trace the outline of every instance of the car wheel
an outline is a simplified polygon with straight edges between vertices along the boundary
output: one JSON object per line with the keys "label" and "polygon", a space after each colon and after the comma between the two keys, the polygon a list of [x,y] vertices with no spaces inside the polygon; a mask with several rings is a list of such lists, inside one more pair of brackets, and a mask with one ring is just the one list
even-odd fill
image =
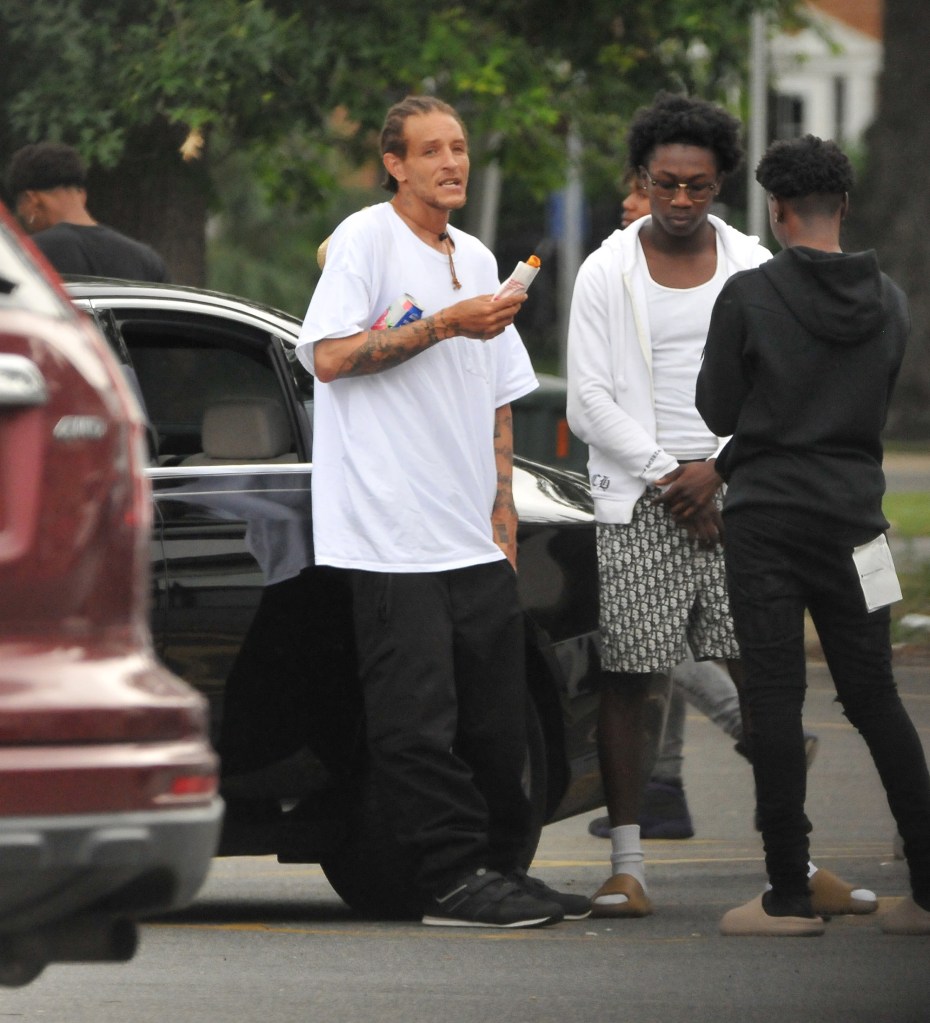
{"label": "car wheel", "polygon": [[[362,780],[350,811],[348,838],[334,853],[321,859],[321,866],[327,879],[337,893],[357,914],[378,919],[418,919],[422,912],[423,897],[415,882],[416,864],[393,838],[388,801],[380,797],[373,779],[367,773]],[[538,712],[533,702],[529,701],[527,724],[527,750],[523,784],[531,803],[531,826],[521,858],[521,866],[529,867],[538,846],[545,817],[547,776],[545,739]]]}
{"label": "car wheel", "polygon": [[23,953],[9,956],[5,954],[0,955],[0,986],[9,987],[18,987],[27,985],[42,973],[46,965],[45,959],[24,952]]}

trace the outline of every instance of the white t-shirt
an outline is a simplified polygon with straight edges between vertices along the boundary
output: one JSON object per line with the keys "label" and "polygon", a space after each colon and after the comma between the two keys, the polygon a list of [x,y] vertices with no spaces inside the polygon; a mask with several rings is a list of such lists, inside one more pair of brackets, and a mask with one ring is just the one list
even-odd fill
{"label": "white t-shirt", "polygon": [[[458,337],[442,341],[404,363],[380,373],[315,384],[312,496],[316,563],[376,571],[440,571],[499,560],[504,555],[492,538],[490,518],[497,489],[493,434],[495,411],[539,386],[517,330],[511,327],[489,342]],[[495,292],[499,282],[496,262],[491,252],[476,239],[450,226],[459,291],[453,289],[448,257],[419,240],[387,202],[355,213],[339,226],[329,241],[324,272],[314,293],[298,341],[297,356],[313,372],[313,343],[324,338],[349,336],[369,328],[394,300],[409,292],[426,316],[466,298]]]}
{"label": "white t-shirt", "polygon": [[695,460],[710,458],[717,449],[718,439],[709,430],[695,407],[695,389],[714,303],[727,278],[725,261],[717,234],[717,269],[711,280],[692,288],[669,288],[656,283],[646,271],[646,292],[652,351],[652,371],[656,420],[656,440],[661,448],[679,460]]}

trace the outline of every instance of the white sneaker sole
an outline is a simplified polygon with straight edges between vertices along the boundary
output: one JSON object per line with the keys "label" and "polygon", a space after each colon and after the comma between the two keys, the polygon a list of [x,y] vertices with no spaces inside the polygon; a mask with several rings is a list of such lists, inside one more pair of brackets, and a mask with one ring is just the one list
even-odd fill
{"label": "white sneaker sole", "polygon": [[421,921],[422,924],[430,926],[461,927],[487,927],[500,929],[527,928],[542,926],[559,922],[555,917],[545,917],[516,921],[508,923],[499,923],[476,921],[444,917],[424,916]]}

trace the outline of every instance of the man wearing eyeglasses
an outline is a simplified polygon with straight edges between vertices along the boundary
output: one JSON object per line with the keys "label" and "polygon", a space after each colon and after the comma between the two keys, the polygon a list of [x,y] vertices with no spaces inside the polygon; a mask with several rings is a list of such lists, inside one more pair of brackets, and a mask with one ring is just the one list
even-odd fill
{"label": "man wearing eyeglasses", "polygon": [[[740,123],[720,106],[664,92],[634,116],[627,138],[629,160],[650,200],[651,215],[613,233],[582,265],[575,284],[568,335],[568,420],[574,432],[589,445],[589,470],[597,523],[602,677],[597,741],[610,825],[611,876],[594,896],[592,916],[641,917],[653,912],[645,881],[639,819],[646,769],[647,730],[653,725],[671,667],[683,659],[689,646],[697,660],[726,660],[737,673],[739,652],[729,612],[722,553],[721,480],[714,465],[719,443],[695,409],[695,384],[715,299],[729,276],[772,258],[759,241],[736,230],[708,212],[724,180],[741,162]],[[831,913],[852,911],[852,887],[823,870],[818,883],[830,882]]]}

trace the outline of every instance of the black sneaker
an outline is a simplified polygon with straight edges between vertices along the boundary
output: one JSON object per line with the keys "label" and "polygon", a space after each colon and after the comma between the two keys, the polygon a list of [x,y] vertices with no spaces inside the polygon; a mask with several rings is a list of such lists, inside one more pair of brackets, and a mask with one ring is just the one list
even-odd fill
{"label": "black sneaker", "polygon": [[507,876],[525,893],[538,899],[554,903],[562,907],[564,920],[578,920],[586,918],[591,913],[592,907],[591,900],[586,896],[562,892],[553,889],[540,880],[529,876],[524,870],[515,870]]}
{"label": "black sneaker", "polygon": [[645,789],[640,816],[640,833],[642,839],[687,839],[694,836],[694,828],[681,782],[668,782],[650,781]]}
{"label": "black sneaker", "polygon": [[[666,783],[651,780],[645,788],[640,816],[640,834],[642,839],[688,839],[695,835],[693,824],[681,783]],[[590,820],[588,830],[593,837],[610,838],[611,827],[608,815]]]}
{"label": "black sneaker", "polygon": [[588,825],[588,831],[592,836],[602,838],[609,838],[611,829],[609,817],[605,815],[591,820]]}
{"label": "black sneaker", "polygon": [[422,920],[423,924],[439,926],[486,927],[511,928],[543,926],[560,922],[564,916],[562,907],[556,902],[535,897],[499,873],[482,868],[464,878],[449,891],[430,900]]}

